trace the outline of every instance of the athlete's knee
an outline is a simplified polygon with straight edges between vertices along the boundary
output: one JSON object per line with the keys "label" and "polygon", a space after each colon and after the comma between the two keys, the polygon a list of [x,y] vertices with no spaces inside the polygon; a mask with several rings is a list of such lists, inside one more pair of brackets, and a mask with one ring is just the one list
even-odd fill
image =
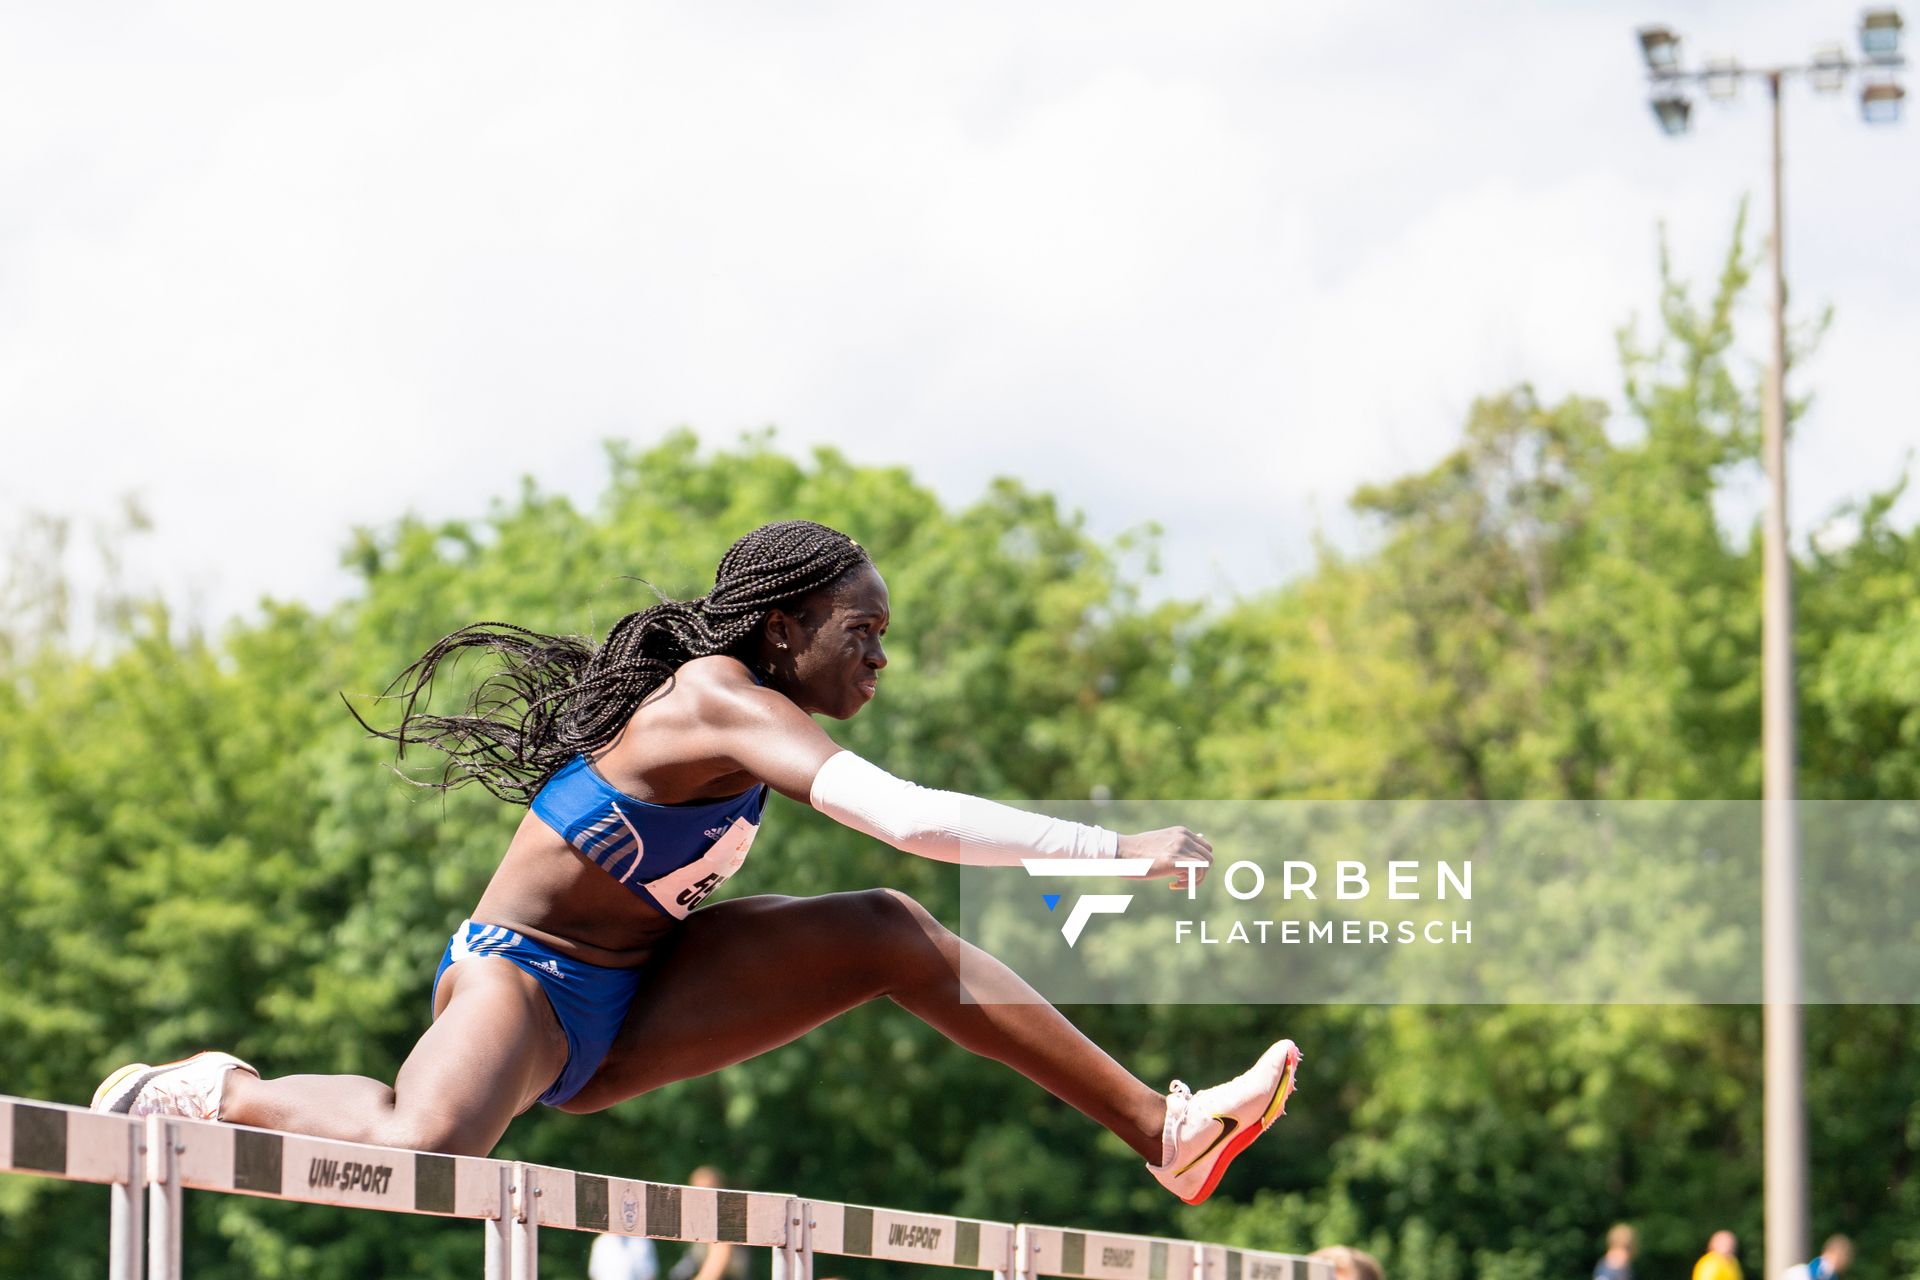
{"label": "athlete's knee", "polygon": [[885,954],[891,973],[912,972],[923,967],[945,967],[945,957],[952,934],[926,908],[910,895],[889,887],[855,893],[862,918],[858,926],[862,936],[875,941]]}
{"label": "athlete's knee", "polygon": [[397,1108],[388,1114],[380,1128],[380,1135],[372,1140],[373,1145],[440,1154],[485,1157],[496,1143],[499,1134],[491,1131],[493,1127],[476,1119],[433,1110],[408,1113]]}
{"label": "athlete's knee", "polygon": [[851,896],[856,899],[861,910],[869,917],[872,924],[884,932],[923,937],[934,935],[945,929],[932,914],[912,896],[902,891],[890,888],[878,888],[856,892]]}
{"label": "athlete's knee", "polygon": [[368,1134],[359,1140],[373,1145],[440,1154],[485,1157],[497,1142],[505,1126],[505,1119],[487,1109],[459,1103],[445,1097],[426,1096],[416,1087],[403,1093],[389,1089],[368,1128]]}

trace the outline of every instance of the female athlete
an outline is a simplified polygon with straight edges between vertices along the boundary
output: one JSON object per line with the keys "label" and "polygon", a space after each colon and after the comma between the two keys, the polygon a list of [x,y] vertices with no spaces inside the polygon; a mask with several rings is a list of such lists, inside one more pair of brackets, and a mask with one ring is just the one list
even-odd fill
{"label": "female athlete", "polygon": [[[444,638],[397,680],[406,711],[390,740],[436,746],[449,760],[438,787],[473,781],[529,808],[480,902],[447,947],[432,989],[432,1022],[390,1086],[362,1076],[263,1077],[232,1055],[209,1051],[174,1064],[123,1066],[95,1091],[95,1110],[189,1116],[399,1148],[483,1156],[534,1101],[585,1114],[783,1045],[849,1008],[885,995],[968,1050],[1006,1064],[1120,1136],[1183,1201],[1204,1201],[1231,1160],[1282,1113],[1301,1057],[1291,1041],[1278,1041],[1241,1077],[1195,1094],[1178,1082],[1163,1096],[1133,1077],[1000,963],[948,931],[913,899],[887,888],[804,898],[761,896],[700,905],[745,859],[770,788],[907,853],[963,864],[1016,864],[1021,857],[1149,859],[1149,878],[1183,878],[1178,862],[1210,863],[1210,845],[1185,827],[1123,835],[908,783],[836,745],[811,717],[851,718],[875,696],[889,617],[888,590],[865,552],[844,534],[806,520],[757,528],[729,548],[704,599],[663,603],[620,619],[601,646],[485,623]],[[461,715],[437,716],[419,708],[441,661],[474,648],[502,660]]]}

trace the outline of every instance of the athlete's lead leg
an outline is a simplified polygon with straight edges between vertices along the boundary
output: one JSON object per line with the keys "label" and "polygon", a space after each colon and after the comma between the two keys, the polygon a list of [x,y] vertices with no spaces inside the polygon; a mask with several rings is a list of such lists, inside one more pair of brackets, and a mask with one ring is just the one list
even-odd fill
{"label": "athlete's lead leg", "polygon": [[[1003,1062],[1116,1134],[1151,1164],[1160,1163],[1168,1099],[1131,1075],[1001,962],[951,933],[910,897],[887,889],[806,898],[750,897],[713,905],[691,915],[664,956],[650,964],[612,1051],[594,1078],[563,1110],[591,1112],[674,1081],[706,1074],[788,1042],[851,1007],[885,995],[973,1053]],[[960,998],[963,957],[968,980],[968,1000]]]}

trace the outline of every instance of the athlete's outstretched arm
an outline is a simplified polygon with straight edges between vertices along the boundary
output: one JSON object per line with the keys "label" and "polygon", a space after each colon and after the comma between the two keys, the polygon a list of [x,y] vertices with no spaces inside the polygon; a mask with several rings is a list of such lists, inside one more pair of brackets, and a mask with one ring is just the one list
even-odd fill
{"label": "athlete's outstretched arm", "polygon": [[1212,849],[1203,837],[1181,826],[1127,836],[1098,827],[1056,819],[962,793],[922,787],[894,775],[836,744],[804,710],[782,695],[742,679],[720,683],[703,720],[711,728],[713,753],[839,822],[900,850],[940,861],[970,865],[1012,865],[1025,858],[1147,859],[1145,878],[1175,877],[1184,886],[1186,871],[1179,863],[1210,864]]}

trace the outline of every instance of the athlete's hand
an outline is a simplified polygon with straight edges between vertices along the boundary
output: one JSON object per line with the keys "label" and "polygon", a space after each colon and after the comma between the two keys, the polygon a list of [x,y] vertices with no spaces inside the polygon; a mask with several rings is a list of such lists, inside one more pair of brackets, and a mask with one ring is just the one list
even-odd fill
{"label": "athlete's hand", "polygon": [[[1131,835],[1119,835],[1116,852],[1120,858],[1148,858],[1153,863],[1142,879],[1172,878],[1172,889],[1187,890],[1191,875],[1195,886],[1204,880],[1213,860],[1212,847],[1203,836],[1184,827],[1174,827]],[[1176,862],[1199,862],[1205,864],[1195,868],[1177,867]]]}

